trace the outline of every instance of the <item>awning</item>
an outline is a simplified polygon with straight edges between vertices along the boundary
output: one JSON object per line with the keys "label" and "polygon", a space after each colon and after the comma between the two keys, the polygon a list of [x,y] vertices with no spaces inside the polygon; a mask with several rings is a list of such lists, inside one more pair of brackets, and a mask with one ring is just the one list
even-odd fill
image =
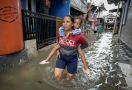
{"label": "awning", "polygon": [[[108,11],[110,12],[117,12],[117,9],[112,9],[110,10]],[[122,12],[122,8],[119,8],[119,12]]]}
{"label": "awning", "polygon": [[71,4],[70,4],[72,8],[73,8],[83,13],[87,13],[87,5],[86,5],[79,0],[71,0]]}
{"label": "awning", "polygon": [[126,0],[107,0],[108,4],[113,4],[113,2],[116,6],[119,2],[124,1],[128,1]]}
{"label": "awning", "polygon": [[78,8],[73,5],[71,5],[71,7],[79,11],[80,12],[85,14],[86,13],[88,12],[86,11],[84,11]]}

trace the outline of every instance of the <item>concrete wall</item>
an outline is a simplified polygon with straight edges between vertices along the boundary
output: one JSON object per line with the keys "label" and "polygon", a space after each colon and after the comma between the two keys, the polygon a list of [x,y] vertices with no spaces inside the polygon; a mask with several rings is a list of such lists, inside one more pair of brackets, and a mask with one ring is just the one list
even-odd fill
{"label": "concrete wall", "polygon": [[[132,7],[128,6],[131,8],[128,8],[128,14],[127,15],[125,24],[120,23],[122,24],[122,28],[120,34],[120,38],[131,50],[132,48]],[[132,4],[132,0],[130,4],[131,6]],[[126,16],[121,17],[123,18]]]}
{"label": "concrete wall", "polygon": [[34,39],[32,40],[26,40],[25,43],[25,49],[20,52],[15,53],[13,54],[2,56],[0,56],[0,73],[3,72],[5,72],[12,68],[17,67],[15,66],[21,65],[29,61],[29,60],[33,60],[34,58],[38,57],[38,52],[36,46],[36,40]]}
{"label": "concrete wall", "polygon": [[27,52],[25,49],[20,52],[17,52],[17,53],[4,56],[0,56],[0,73],[5,72],[12,68],[13,68],[18,65],[20,65],[26,62],[27,62],[28,58],[27,60]]}

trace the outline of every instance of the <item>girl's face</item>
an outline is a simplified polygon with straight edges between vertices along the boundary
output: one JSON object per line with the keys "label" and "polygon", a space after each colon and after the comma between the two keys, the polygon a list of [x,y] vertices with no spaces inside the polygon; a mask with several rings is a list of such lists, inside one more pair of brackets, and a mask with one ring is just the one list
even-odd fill
{"label": "girl's face", "polygon": [[70,17],[66,16],[65,18],[64,16],[63,25],[65,31],[72,30],[73,24],[73,23]]}
{"label": "girl's face", "polygon": [[75,19],[74,22],[74,29],[80,28],[81,24],[81,20],[79,19]]}

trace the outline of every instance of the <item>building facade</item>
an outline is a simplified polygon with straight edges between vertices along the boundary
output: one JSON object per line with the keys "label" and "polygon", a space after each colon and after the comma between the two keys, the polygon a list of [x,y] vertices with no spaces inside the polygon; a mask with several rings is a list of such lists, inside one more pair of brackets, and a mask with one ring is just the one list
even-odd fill
{"label": "building facade", "polygon": [[111,14],[110,14],[104,17],[104,29],[107,30],[113,30],[114,25],[116,17],[117,16],[115,16]]}
{"label": "building facade", "polygon": [[125,2],[123,2],[122,7],[122,15],[120,25],[120,40],[124,43],[132,50],[132,24],[131,26],[132,22],[132,0],[128,0]]}
{"label": "building facade", "polygon": [[[11,0],[7,0],[5,1],[0,1],[1,6],[0,7],[0,28],[4,28],[2,31],[3,33],[0,33],[1,38],[0,41],[3,45],[0,46],[0,55],[5,54],[10,54],[15,53],[24,49],[24,45],[23,45],[26,40],[30,40],[35,39],[36,41],[37,50],[47,45],[54,43],[56,39],[56,33],[59,26],[60,28],[62,22],[62,18],[67,15],[78,16],[83,16],[84,12],[85,14],[87,10],[87,6],[86,1],[82,0],[15,0],[9,1]],[[11,36],[11,40],[14,41],[19,38],[20,36],[20,40],[18,44],[14,42],[15,45],[13,47],[16,45],[19,45],[20,47],[19,49],[13,50],[12,49],[11,45],[7,44],[9,43],[4,44],[5,36],[4,33],[6,33],[13,30],[16,31],[13,33],[16,35],[16,39],[15,37],[12,38]],[[2,51],[3,46],[7,46],[6,48],[10,48],[10,50],[5,52],[8,52],[6,53],[2,53],[5,51]],[[12,28],[6,28],[7,26],[6,26],[2,24],[6,22],[8,22],[8,26],[11,26],[11,27],[14,25],[15,30]],[[4,15],[3,13],[4,11],[6,15]],[[7,15],[9,13],[11,13],[11,15]],[[17,23],[18,24],[11,24],[13,23]],[[15,34],[17,31],[18,35]],[[10,18],[6,20],[5,18]],[[19,20],[19,22],[15,22],[18,20]],[[20,32],[17,30],[21,30]],[[10,35],[14,35],[12,34],[10,33]],[[8,11],[10,12],[5,12]],[[16,25],[19,24],[21,25]],[[23,40],[24,37],[24,42]],[[3,49],[5,50],[7,49]]]}

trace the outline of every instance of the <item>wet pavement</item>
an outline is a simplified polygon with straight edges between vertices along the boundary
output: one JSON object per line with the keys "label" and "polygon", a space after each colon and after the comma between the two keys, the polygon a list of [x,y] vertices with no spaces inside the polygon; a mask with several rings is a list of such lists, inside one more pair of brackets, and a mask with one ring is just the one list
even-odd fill
{"label": "wet pavement", "polygon": [[66,72],[64,72],[62,81],[56,81],[53,74],[54,68],[55,58],[56,57],[52,58],[52,62],[48,65],[39,65],[38,63],[47,55],[49,51],[46,51],[46,53],[42,51],[39,53],[41,57],[33,58],[32,60],[28,60],[25,64],[20,65],[17,67],[9,70],[8,72],[0,73],[0,89],[3,90],[132,90],[132,53],[128,50],[124,46],[123,44],[118,42],[117,38],[112,38],[112,33],[110,32],[105,32],[107,33],[103,33],[101,37],[95,41],[93,45],[90,46],[88,52],[86,53],[87,61],[89,64],[91,71],[91,75],[87,75],[83,73],[82,68],[82,63],[80,59],[79,60],[78,68],[78,72],[75,77],[72,81],[67,81],[65,77],[66,76]]}

